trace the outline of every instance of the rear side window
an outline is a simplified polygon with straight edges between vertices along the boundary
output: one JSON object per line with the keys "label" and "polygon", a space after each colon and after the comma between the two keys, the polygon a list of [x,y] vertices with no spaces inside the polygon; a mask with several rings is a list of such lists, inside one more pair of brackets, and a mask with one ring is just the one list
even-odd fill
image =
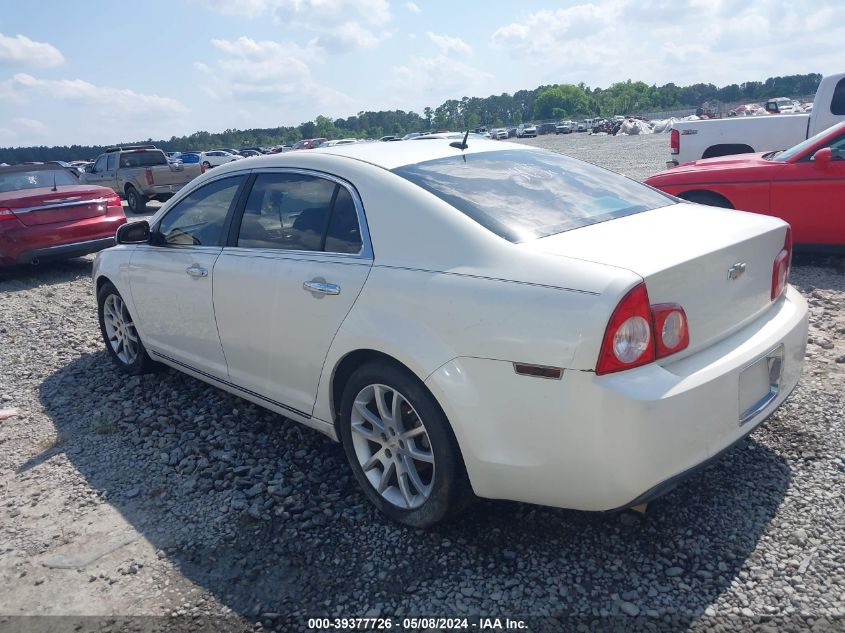
{"label": "rear side window", "polygon": [[242,217],[237,243],[237,247],[309,251],[322,251],[349,254],[360,253],[362,242],[356,207],[352,197],[347,188],[325,178],[303,174],[286,173],[260,174],[255,181]]}
{"label": "rear side window", "polygon": [[845,78],[839,80],[834,90],[834,94],[831,103],[831,113],[835,115],[845,115]]}
{"label": "rear side window", "polygon": [[260,174],[255,181],[242,217],[237,246],[248,248],[266,248],[292,250],[320,251],[337,184],[326,179],[302,174],[279,173],[279,174]]}
{"label": "rear side window", "polygon": [[219,246],[221,234],[228,213],[235,200],[244,176],[237,176],[218,180],[200,187],[191,193],[170,209],[161,221],[158,231],[163,235],[164,240],[168,245],[185,246]]}
{"label": "rear side window", "polygon": [[108,156],[107,165],[107,171],[111,171],[115,169],[117,161],[117,157],[115,154],[111,154]]}
{"label": "rear side window", "polygon": [[672,204],[672,198],[618,174],[556,153],[540,150],[504,150],[471,154],[462,154],[397,168],[392,171],[437,196],[497,235],[512,242],[522,242]]}
{"label": "rear side window", "polygon": [[361,250],[362,242],[356,209],[352,197],[347,189],[339,186],[326,236],[324,250],[330,252],[353,254]]}

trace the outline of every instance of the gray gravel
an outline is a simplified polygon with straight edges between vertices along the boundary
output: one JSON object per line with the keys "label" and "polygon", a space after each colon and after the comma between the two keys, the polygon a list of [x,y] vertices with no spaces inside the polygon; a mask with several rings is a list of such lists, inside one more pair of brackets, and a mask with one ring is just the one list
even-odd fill
{"label": "gray gravel", "polygon": [[[461,520],[424,533],[389,523],[372,509],[354,483],[340,447],[324,437],[175,371],[126,380],[113,369],[100,342],[90,284],[90,258],[0,274],[0,409],[15,407],[19,415],[0,422],[0,614],[167,615],[167,629],[213,617],[216,628],[277,627],[281,630],[305,630],[308,616],[533,616],[529,630],[707,630],[842,630],[845,626],[845,430],[845,269],[842,258],[797,258],[792,281],[810,300],[812,325],[805,375],[790,400],[741,446],[651,506],[646,514],[591,514],[496,501],[479,501]],[[530,141],[642,177],[660,168],[665,158],[666,136],[612,138],[573,134]]]}

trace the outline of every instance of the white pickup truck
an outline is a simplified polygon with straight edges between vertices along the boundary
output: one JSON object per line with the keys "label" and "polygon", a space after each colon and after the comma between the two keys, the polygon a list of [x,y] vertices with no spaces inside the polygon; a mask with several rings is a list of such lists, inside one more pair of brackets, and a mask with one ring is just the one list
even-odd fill
{"label": "white pickup truck", "polygon": [[845,119],[845,73],[823,77],[816,93],[811,114],[778,114],[762,116],[733,117],[713,120],[683,121],[675,123],[670,134],[671,159],[667,163],[667,168],[691,161],[727,155],[770,151],[787,149]]}

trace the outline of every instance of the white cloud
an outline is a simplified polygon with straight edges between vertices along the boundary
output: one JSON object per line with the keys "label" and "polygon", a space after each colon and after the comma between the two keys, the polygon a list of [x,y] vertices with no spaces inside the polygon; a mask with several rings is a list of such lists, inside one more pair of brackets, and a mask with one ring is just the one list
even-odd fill
{"label": "white cloud", "polygon": [[255,18],[268,14],[272,15],[273,20],[286,26],[306,29],[320,36],[319,44],[328,50],[341,51],[362,48],[366,49],[375,48],[390,35],[385,29],[391,20],[390,6],[387,0],[251,0],[236,2],[229,0],[212,0],[207,6],[218,12]]}
{"label": "white cloud", "polygon": [[18,73],[11,78],[0,83],[0,95],[19,102],[26,101],[33,98],[45,98],[53,100],[75,102],[95,108],[99,114],[118,115],[126,114],[135,115],[182,115],[189,111],[181,102],[171,98],[138,93],[132,90],[98,86],[80,79],[45,80],[36,78],[26,73]]}
{"label": "white cloud", "polygon": [[740,0],[692,0],[684,4],[669,0],[608,0],[585,3],[555,10],[541,10],[496,29],[490,40],[491,46],[524,63],[528,60],[542,63],[531,76],[533,82],[584,81],[592,85],[602,85],[629,78],[658,83],[673,81],[679,84],[706,82],[721,84],[776,75],[812,72],[821,69],[841,69],[841,42],[845,40],[845,3],[818,0],[812,11],[789,0],[769,0],[763,4]]}
{"label": "white cloud", "polygon": [[36,42],[21,34],[14,37],[4,35],[0,32],[0,65],[9,66],[51,67],[61,65],[66,60],[61,52],[51,44],[43,42]]}
{"label": "white cloud", "polygon": [[415,2],[409,0],[406,4],[406,9],[412,13],[417,14],[421,13],[421,9],[420,8]]}
{"label": "white cloud", "polygon": [[20,141],[20,139],[44,139],[49,134],[49,130],[43,122],[34,119],[22,117],[12,119],[10,127],[0,128],[0,144],[5,145],[12,145]]}
{"label": "white cloud", "polygon": [[391,101],[378,107],[386,109],[390,107],[398,107],[404,109],[411,107],[419,110],[426,106],[436,106],[448,99],[458,99],[462,96],[475,96],[489,93],[492,75],[455,58],[441,54],[433,57],[411,57],[406,64],[393,67],[390,77],[386,82],[385,94],[390,96]]}
{"label": "white cloud", "polygon": [[319,113],[334,115],[344,114],[351,104],[349,97],[316,81],[312,73],[312,65],[324,63],[326,56],[325,50],[314,40],[303,46],[290,42],[258,41],[244,36],[235,40],[213,39],[212,46],[221,53],[221,57],[209,64],[197,62],[193,66],[202,74],[204,91],[216,100],[243,104],[245,100],[250,102],[249,112],[257,114],[261,121],[243,121],[245,127],[268,125],[290,124],[311,119]]}
{"label": "white cloud", "polygon": [[448,55],[452,53],[460,55],[467,56],[472,53],[472,48],[464,41],[461,38],[427,32],[426,35],[430,41],[434,43],[440,50],[443,54]]}

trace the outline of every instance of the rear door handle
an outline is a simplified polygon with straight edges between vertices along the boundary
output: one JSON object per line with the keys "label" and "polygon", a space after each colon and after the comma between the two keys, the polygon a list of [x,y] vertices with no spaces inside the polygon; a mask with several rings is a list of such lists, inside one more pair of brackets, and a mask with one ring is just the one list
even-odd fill
{"label": "rear door handle", "polygon": [[208,270],[202,267],[197,264],[194,264],[187,268],[186,269],[186,273],[190,276],[196,278],[208,277]]}
{"label": "rear door handle", "polygon": [[304,289],[310,292],[328,295],[340,295],[341,287],[335,284],[317,281],[307,281],[302,284]]}

